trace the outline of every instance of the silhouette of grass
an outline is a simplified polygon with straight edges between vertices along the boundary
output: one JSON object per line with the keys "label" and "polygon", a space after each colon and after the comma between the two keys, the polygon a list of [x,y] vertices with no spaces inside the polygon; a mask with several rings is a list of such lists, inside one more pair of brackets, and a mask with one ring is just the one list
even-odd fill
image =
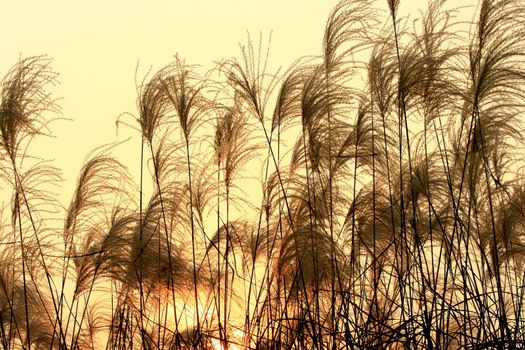
{"label": "silhouette of grass", "polygon": [[[269,49],[250,41],[241,48],[241,58],[228,58],[206,73],[178,58],[138,84],[137,113],[126,114],[132,121],[117,121],[140,133],[140,176],[136,181],[115,155],[120,144],[99,147],[85,159],[69,207],[58,206],[52,187],[62,180],[58,169],[30,154],[33,139],[50,134],[50,123],[61,111],[48,89],[57,77],[45,55],[21,59],[5,76],[0,85],[0,176],[4,190],[11,191],[11,206],[2,211],[0,233],[0,343],[4,349],[306,349],[483,348],[513,349],[524,348],[525,248],[525,183],[523,175],[523,115],[525,104],[525,5],[518,0],[481,0],[469,34],[456,30],[460,25],[445,0],[432,0],[410,28],[400,13],[401,1],[344,0],[336,6],[327,21],[320,55],[298,59],[287,69],[269,72]],[[262,168],[260,179],[245,177],[258,167]]]}

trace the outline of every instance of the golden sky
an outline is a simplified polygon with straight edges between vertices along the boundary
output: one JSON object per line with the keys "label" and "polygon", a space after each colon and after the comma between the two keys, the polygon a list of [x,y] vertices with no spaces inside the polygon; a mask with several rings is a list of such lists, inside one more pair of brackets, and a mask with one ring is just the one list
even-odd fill
{"label": "golden sky", "polygon": [[133,133],[124,130],[116,136],[115,119],[123,112],[135,112],[136,93],[135,86],[135,70],[139,61],[139,80],[145,75],[150,67],[156,70],[169,63],[176,52],[189,63],[211,68],[214,62],[239,54],[239,43],[246,41],[248,31],[256,40],[261,32],[266,38],[272,30],[271,59],[274,64],[286,66],[298,57],[319,52],[325,20],[336,1],[316,1],[308,0],[280,1],[186,0],[164,1],[98,1],[13,1],[5,3],[0,14],[0,75],[4,75],[19,58],[33,55],[46,54],[54,60],[52,66],[59,74],[60,85],[55,89],[55,96],[60,97],[64,117],[74,121],[56,121],[51,127],[57,139],[45,141],[37,153],[42,156],[55,159],[55,165],[61,168],[69,182],[74,180],[84,158],[89,151],[102,144],[126,138]]}
{"label": "golden sky", "polygon": [[[319,54],[325,21],[337,0],[240,0],[104,1],[5,1],[0,12],[0,75],[4,75],[19,58],[33,55],[46,54],[54,60],[52,66],[59,74],[60,85],[54,89],[55,96],[59,97],[64,117],[73,121],[56,121],[51,127],[56,138],[40,142],[37,155],[55,160],[55,165],[61,168],[67,181],[64,189],[68,194],[87,152],[98,146],[127,138],[135,133],[121,128],[117,137],[115,121],[122,112],[136,112],[135,70],[139,62],[138,78],[142,79],[150,67],[155,71],[170,62],[177,52],[187,63],[212,68],[215,61],[239,55],[239,43],[245,43],[248,31],[256,42],[261,32],[265,39],[272,32],[270,67],[287,66],[302,55]],[[417,7],[426,7],[427,0],[404,0],[402,6],[417,14]],[[129,145],[132,162],[137,163],[139,146],[135,141]]]}

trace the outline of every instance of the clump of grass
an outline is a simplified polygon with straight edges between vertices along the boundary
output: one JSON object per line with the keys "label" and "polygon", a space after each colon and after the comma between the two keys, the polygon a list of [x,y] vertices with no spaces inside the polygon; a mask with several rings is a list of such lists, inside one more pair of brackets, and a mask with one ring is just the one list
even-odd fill
{"label": "clump of grass", "polygon": [[[1,179],[12,194],[11,206],[2,212],[0,259],[0,341],[4,349],[78,349],[91,348],[198,349],[487,348],[521,348],[525,339],[523,319],[525,242],[525,184],[520,153],[524,143],[522,130],[525,101],[524,39],[525,6],[516,0],[482,0],[468,35],[456,29],[461,25],[445,1],[432,1],[410,28],[403,19],[403,1],[374,2],[362,0],[340,2],[329,16],[320,55],[296,60],[288,69],[269,72],[269,51],[249,40],[238,58],[228,58],[207,74],[178,58],[138,84],[137,113],[129,113],[134,120],[119,122],[137,130],[141,137],[138,181],[117,158],[118,145],[96,149],[84,162],[69,206],[60,211],[50,187],[61,180],[59,170],[31,155],[29,145],[34,138],[49,134],[48,124],[59,110],[48,89],[57,78],[45,56],[22,59],[7,74],[0,85]],[[260,168],[262,176],[253,180],[254,169]],[[56,226],[57,210],[64,216]]]}

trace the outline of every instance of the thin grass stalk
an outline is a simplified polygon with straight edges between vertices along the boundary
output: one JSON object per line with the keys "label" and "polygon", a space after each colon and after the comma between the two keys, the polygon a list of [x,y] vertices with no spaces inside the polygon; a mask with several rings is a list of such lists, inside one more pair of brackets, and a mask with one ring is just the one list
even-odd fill
{"label": "thin grass stalk", "polygon": [[198,305],[199,306],[198,292],[197,281],[196,256],[195,233],[193,217],[194,217],[193,206],[193,195],[192,186],[191,165],[190,158],[189,139],[189,135],[185,134],[186,157],[187,163],[188,177],[189,195],[190,217],[192,247],[193,280],[194,286],[195,309],[195,313],[197,324],[197,333],[200,338],[200,321]]}
{"label": "thin grass stalk", "polygon": [[162,195],[162,190],[159,177],[158,162],[155,156],[152,143],[150,140],[148,143],[153,163],[155,175],[155,179],[160,201],[162,217],[166,240],[167,244],[168,256],[168,261],[170,270],[170,274],[168,279],[168,283],[171,293],[173,304],[174,319],[176,324],[176,330],[178,331],[178,322],[176,303],[175,290],[173,278],[172,276],[173,272],[173,266],[171,254],[171,246],[172,242],[170,233],[168,235],[168,229],[166,217],[165,212],[164,201]]}
{"label": "thin grass stalk", "polygon": [[[143,259],[142,255],[143,243],[143,191],[144,151],[144,139],[145,138],[141,137],[140,158],[140,164],[139,187],[139,242],[141,251],[139,253],[139,271],[138,275],[139,291],[139,302],[140,324],[141,330],[145,329],[144,328],[144,307],[145,299],[144,301],[143,278],[142,274],[143,266]],[[141,335],[142,346],[145,347],[146,345],[145,339],[142,330]],[[158,253],[160,258],[160,247]]]}
{"label": "thin grass stalk", "polygon": [[27,289],[25,261],[25,255],[24,242],[22,230],[22,226],[20,205],[19,200],[18,189],[16,189],[15,202],[17,213],[19,225],[19,236],[21,244],[22,272],[23,285],[24,299],[25,323],[26,323],[26,343],[29,350],[30,350],[31,346],[30,328],[29,317],[29,311],[28,304],[29,306],[27,295]]}

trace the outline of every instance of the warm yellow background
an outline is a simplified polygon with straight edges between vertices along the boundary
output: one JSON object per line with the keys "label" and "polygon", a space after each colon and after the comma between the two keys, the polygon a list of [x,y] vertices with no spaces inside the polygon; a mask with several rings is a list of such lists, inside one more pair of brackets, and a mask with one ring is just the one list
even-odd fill
{"label": "warm yellow background", "polygon": [[[176,53],[190,64],[198,64],[211,69],[217,61],[233,56],[240,57],[239,43],[246,43],[249,32],[256,44],[261,32],[264,43],[272,33],[269,71],[273,72],[278,66],[285,68],[301,56],[320,54],[326,19],[338,0],[240,0],[104,1],[43,1],[5,0],[0,7],[0,77],[19,59],[33,55],[47,54],[53,61],[52,68],[60,74],[59,79],[60,84],[53,89],[54,95],[61,98],[62,116],[71,121],[57,121],[50,126],[56,138],[40,140],[34,143],[30,153],[53,161],[54,165],[60,168],[66,181],[58,192],[64,205],[69,201],[77,175],[88,152],[101,145],[133,138],[118,148],[118,158],[129,167],[132,176],[137,180],[139,176],[140,138],[139,133],[121,125],[117,136],[115,120],[125,112],[136,114],[137,85],[150,69],[154,72],[171,62]],[[427,7],[427,0],[402,0],[401,17],[411,13],[414,19]],[[458,13],[459,18],[469,22],[475,12],[474,5]],[[475,0],[459,1],[451,6],[471,5]],[[385,10],[389,9],[386,0],[376,1]],[[249,175],[259,176],[261,172],[259,168]],[[412,19],[406,19],[403,24],[411,26]],[[134,76],[138,65],[137,83]]]}
{"label": "warm yellow background", "polygon": [[[38,142],[32,152],[42,157],[55,160],[54,165],[60,167],[67,181],[62,191],[68,198],[84,157],[92,149],[103,144],[125,139],[136,133],[121,126],[117,137],[115,121],[122,112],[136,112],[135,70],[139,62],[138,78],[142,79],[150,67],[155,71],[170,62],[176,52],[189,63],[211,68],[215,61],[239,55],[238,43],[246,43],[248,31],[256,43],[261,32],[266,39],[272,31],[270,62],[271,69],[280,66],[286,67],[300,56],[320,53],[324,25],[331,10],[338,1],[332,0],[237,0],[109,1],[22,1],[4,1],[0,10],[0,73],[1,77],[21,57],[45,54],[54,59],[52,67],[59,73],[60,85],[54,89],[55,96],[60,97],[64,117],[73,120],[56,122],[51,126],[56,138]],[[127,164],[134,175],[138,174],[139,141],[135,136],[122,150],[119,158]],[[402,0],[402,11],[417,16],[420,9],[427,6],[427,0]],[[471,19],[475,9],[471,7],[466,11]],[[377,3],[388,9],[386,0]]]}

